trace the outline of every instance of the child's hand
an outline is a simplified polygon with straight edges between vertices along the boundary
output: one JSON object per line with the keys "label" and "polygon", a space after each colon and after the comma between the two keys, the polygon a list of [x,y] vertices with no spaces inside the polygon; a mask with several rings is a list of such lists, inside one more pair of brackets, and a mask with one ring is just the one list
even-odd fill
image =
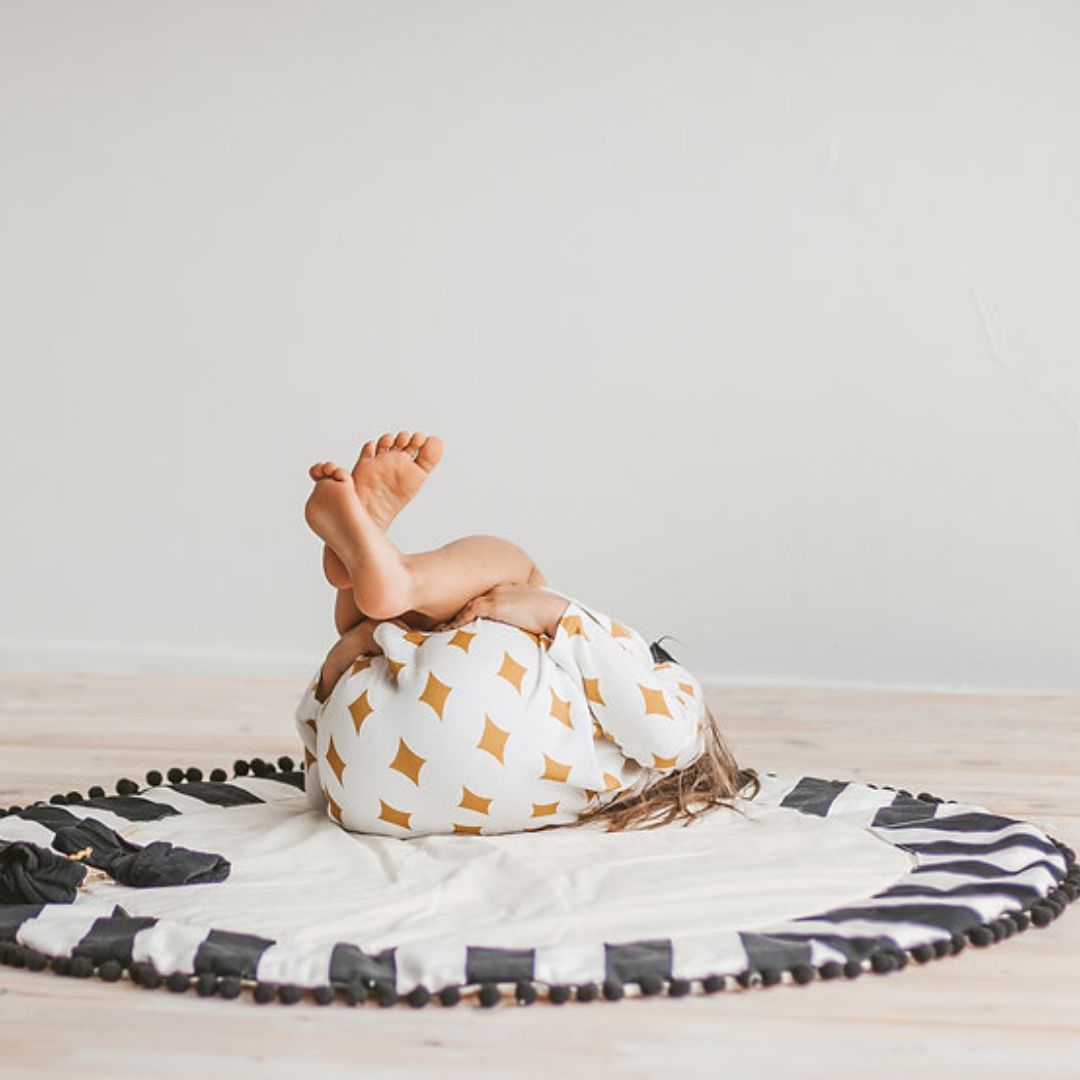
{"label": "child's hand", "polygon": [[453,619],[438,629],[453,629],[480,617],[503,622],[533,633],[544,634],[553,637],[559,622],[568,605],[566,599],[542,588],[521,584],[500,584],[471,600]]}

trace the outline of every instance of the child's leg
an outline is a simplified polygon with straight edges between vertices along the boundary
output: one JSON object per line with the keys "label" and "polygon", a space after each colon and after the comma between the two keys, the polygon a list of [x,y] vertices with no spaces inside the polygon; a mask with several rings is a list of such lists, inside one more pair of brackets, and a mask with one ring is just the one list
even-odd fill
{"label": "child's leg", "polygon": [[540,573],[524,550],[506,540],[481,535],[454,541],[434,551],[408,555],[402,554],[384,534],[357,496],[348,472],[329,463],[316,468],[320,476],[304,510],[309,526],[338,554],[353,584],[352,595],[357,609],[373,619],[390,619],[412,610],[438,623],[450,619],[472,598],[500,583],[535,583]]}

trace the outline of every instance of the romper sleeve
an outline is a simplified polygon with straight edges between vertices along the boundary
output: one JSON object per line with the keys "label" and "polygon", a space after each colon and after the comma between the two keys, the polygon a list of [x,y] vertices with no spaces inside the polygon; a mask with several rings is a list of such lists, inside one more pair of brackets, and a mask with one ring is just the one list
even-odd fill
{"label": "romper sleeve", "polygon": [[605,735],[616,743],[627,757],[645,767],[663,772],[686,767],[698,758],[704,750],[704,702],[699,685],[685,669],[673,662],[655,664],[647,642],[634,630],[571,599],[553,636],[548,654],[557,664],[580,677],[592,714]]}
{"label": "romper sleeve", "polygon": [[318,721],[322,711],[322,706],[315,697],[321,675],[318,671],[314,678],[308,685],[298,704],[295,717],[297,729],[304,748],[305,774],[305,794],[309,808],[325,810],[327,803],[320,781],[317,751],[317,741]]}

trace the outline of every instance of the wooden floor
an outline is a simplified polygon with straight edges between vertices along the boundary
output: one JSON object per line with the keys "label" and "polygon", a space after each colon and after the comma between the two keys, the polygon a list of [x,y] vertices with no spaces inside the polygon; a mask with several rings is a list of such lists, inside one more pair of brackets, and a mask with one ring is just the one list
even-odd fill
{"label": "wooden floor", "polygon": [[[757,1076],[979,1077],[984,1078],[1080,1077],[1080,910],[1072,909],[1046,929],[1028,932],[999,945],[886,977],[702,997],[498,1009],[256,1007],[247,999],[227,1003],[0,968],[0,1076],[108,1077],[364,1076],[433,1077],[733,1076],[733,1070],[754,1069]],[[886,783],[970,802],[1030,820],[1080,849],[1080,698],[724,689],[710,696],[740,759],[759,768]],[[279,680],[43,679],[0,678],[0,803],[7,805],[173,765],[227,766],[236,756],[295,754],[290,717],[298,684]]]}

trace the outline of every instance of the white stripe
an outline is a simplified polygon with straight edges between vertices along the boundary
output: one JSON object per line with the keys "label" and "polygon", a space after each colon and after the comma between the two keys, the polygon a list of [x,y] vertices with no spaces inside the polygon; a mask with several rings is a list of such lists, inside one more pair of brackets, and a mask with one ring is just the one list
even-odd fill
{"label": "white stripe", "polygon": [[738,934],[732,930],[714,933],[690,935],[672,940],[672,975],[678,978],[700,978],[712,974],[737,974],[747,969],[749,960],[746,950]]}
{"label": "white stripe", "polygon": [[0,839],[7,841],[22,841],[31,842],[50,849],[54,834],[54,830],[38,822],[25,819],[13,815],[0,818]]}
{"label": "white stripe", "polygon": [[182,793],[170,788],[162,786],[152,788],[140,793],[140,797],[159,804],[171,807],[184,814],[198,813],[202,811],[223,809],[217,804],[210,803],[195,796]]}
{"label": "white stripe", "polygon": [[53,956],[71,956],[71,951],[86,934],[97,919],[111,914],[112,904],[85,903],[77,906],[69,905],[47,905],[37,917],[22,923],[15,937],[21,943]]}
{"label": "white stripe", "polygon": [[286,782],[252,776],[232,778],[227,782],[249,792],[266,802],[274,802],[291,798],[304,799],[304,791]]}
{"label": "white stripe", "polygon": [[259,958],[256,969],[256,975],[259,980],[278,983],[293,983],[307,987],[326,985],[330,983],[330,963],[334,944],[309,945],[293,944],[275,944],[268,947]]}
{"label": "white stripe", "polygon": [[432,941],[421,945],[411,944],[400,946],[394,952],[396,971],[397,989],[399,993],[407,993],[418,985],[423,985],[433,992],[450,985],[458,986],[465,982],[466,972],[466,947],[461,941]]}
{"label": "white stripe", "polygon": [[603,943],[585,943],[538,947],[535,951],[534,976],[538,981],[549,984],[576,984],[588,982],[601,983],[606,975]]}
{"label": "white stripe", "polygon": [[895,793],[866,787],[856,782],[852,782],[834,799],[826,816],[829,819],[852,819],[852,823],[868,826],[879,809],[884,806],[890,805]]}
{"label": "white stripe", "polygon": [[133,943],[132,960],[151,962],[160,974],[167,975],[175,971],[192,973],[194,965],[194,959],[199,947],[208,935],[208,930],[169,920],[163,920],[137,934]]}

